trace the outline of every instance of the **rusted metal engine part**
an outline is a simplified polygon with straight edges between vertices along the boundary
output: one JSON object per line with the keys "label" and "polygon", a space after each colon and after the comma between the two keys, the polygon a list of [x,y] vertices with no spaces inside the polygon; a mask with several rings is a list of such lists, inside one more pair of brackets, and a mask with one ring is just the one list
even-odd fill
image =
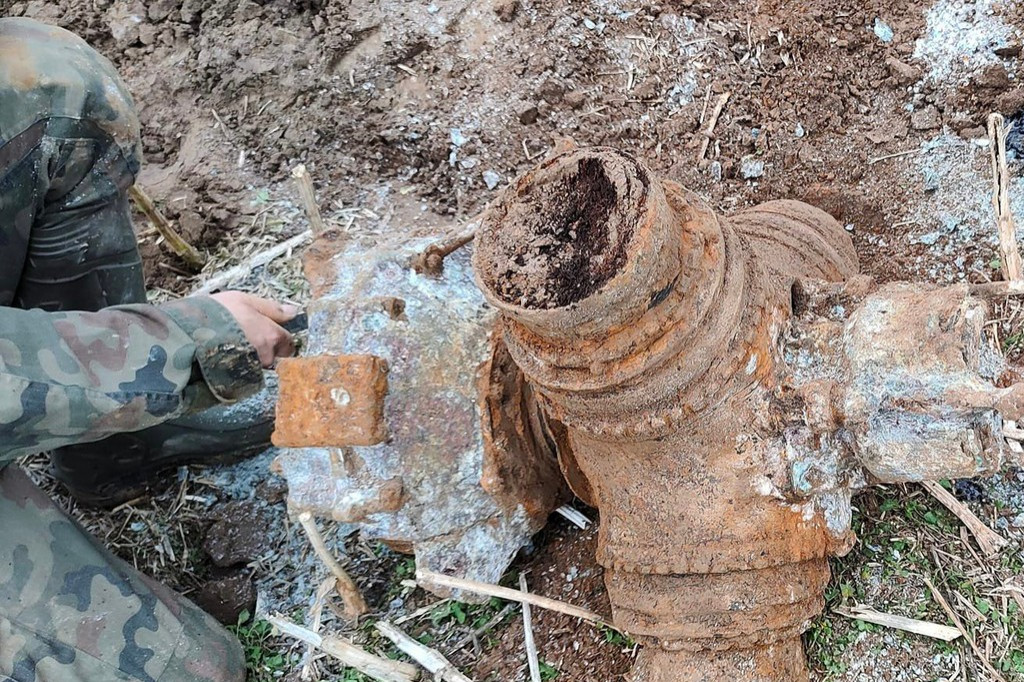
{"label": "rusted metal engine part", "polygon": [[[886,463],[879,454],[900,437],[874,399],[878,381],[901,366],[910,377],[925,361],[907,356],[888,356],[875,334],[881,323],[867,311],[852,316],[847,344],[843,325],[815,338],[806,350],[806,377],[793,379],[784,351],[800,279],[842,282],[857,272],[856,256],[848,236],[829,215],[799,202],[773,201],[724,220],[683,187],[655,176],[630,156],[607,149],[582,149],[548,160],[519,180],[484,216],[473,264],[485,297],[502,312],[500,324],[511,355],[533,386],[547,416],[567,429],[558,456],[572,489],[601,512],[598,560],[605,568],[614,621],[646,644],[632,676],[639,682],[700,682],[729,679],[745,682],[791,682],[808,679],[799,635],[822,607],[828,556],[846,553],[852,544],[849,484],[867,480],[854,456],[864,456],[869,470],[890,472],[889,480],[911,480],[913,464]],[[928,474],[965,473],[965,455],[953,445],[974,438],[984,447],[996,418],[991,409],[971,412],[978,396],[969,394],[971,419],[933,434],[929,447],[942,445]],[[821,424],[805,425],[803,411],[820,404]],[[834,478],[807,485],[818,464]],[[905,386],[896,382],[889,399],[895,404]],[[910,429],[906,446],[922,442]],[[838,423],[847,415],[852,421],[844,433]],[[933,395],[936,414],[945,394]],[[833,386],[813,388],[827,378]]]}
{"label": "rusted metal engine part", "polygon": [[289,362],[283,375],[277,441],[288,446],[274,464],[289,483],[289,508],[358,525],[364,534],[416,555],[419,567],[485,581],[498,581],[514,555],[545,522],[551,511],[565,500],[567,494],[555,458],[553,442],[530,390],[493,329],[494,314],[472,281],[468,252],[450,254],[439,276],[421,276],[410,268],[410,260],[427,242],[392,249],[349,243],[340,254],[330,233],[317,240],[304,261],[315,299],[310,306],[310,341],[303,357]]}
{"label": "rusted metal engine part", "polygon": [[830,490],[861,487],[874,482],[901,482],[973,477],[992,473],[1014,458],[1002,434],[1002,418],[1019,419],[1020,385],[998,388],[1006,367],[1002,357],[986,343],[983,330],[987,317],[986,303],[970,296],[967,284],[942,287],[925,284],[894,283],[879,287],[868,277],[858,277],[838,286],[815,281],[799,285],[797,313],[784,349],[789,375],[779,397],[800,406],[801,419],[785,427],[782,447],[787,453],[790,480],[783,486],[798,496],[811,496]]}

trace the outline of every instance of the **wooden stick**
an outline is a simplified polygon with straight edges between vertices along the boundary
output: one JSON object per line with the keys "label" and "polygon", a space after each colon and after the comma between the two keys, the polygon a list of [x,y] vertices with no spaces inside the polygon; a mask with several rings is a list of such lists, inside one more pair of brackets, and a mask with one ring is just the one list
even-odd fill
{"label": "wooden stick", "polygon": [[222,289],[235,280],[248,275],[253,269],[267,264],[295,249],[311,239],[312,231],[306,231],[287,240],[269,249],[259,252],[244,262],[208,280],[200,287],[193,291],[193,295],[206,295]]}
{"label": "wooden stick", "polygon": [[731,92],[725,92],[718,96],[716,103],[710,115],[706,129],[701,133],[702,138],[697,157],[697,163],[699,164],[704,160],[718,120],[731,95]]}
{"label": "wooden stick", "polygon": [[1004,420],[1003,436],[1008,439],[1018,441],[1024,441],[1024,430],[1020,429],[1015,426],[1010,426]]}
{"label": "wooden stick", "polygon": [[[531,682],[542,682],[540,672],[538,651],[536,645],[532,625],[532,617],[530,605],[524,602],[522,605],[522,609],[524,624],[524,637]],[[519,576],[519,581],[520,591],[529,595],[529,591],[525,575],[521,573]]]}
{"label": "wooden stick", "polygon": [[996,554],[1008,543],[1005,539],[992,530],[973,513],[965,504],[961,502],[938,483],[926,481],[921,484],[931,495],[957,516],[966,527],[971,531],[983,553],[990,557]]}
{"label": "wooden stick", "polygon": [[920,153],[921,150],[918,148],[892,153],[873,158],[868,161],[868,165],[873,165],[882,161]]}
{"label": "wooden stick", "polygon": [[316,201],[314,188],[312,180],[305,166],[301,164],[292,169],[292,176],[296,181],[302,205],[310,222],[312,231],[315,236],[321,235],[327,230]]}
{"label": "wooden stick", "polygon": [[129,194],[138,207],[142,211],[164,239],[171,249],[191,266],[197,269],[201,268],[206,262],[206,257],[200,253],[177,233],[169,221],[156,207],[152,200],[141,186],[133,185],[129,190]]}
{"label": "wooden stick", "polygon": [[988,132],[990,140],[990,155],[993,177],[993,196],[992,201],[996,216],[1000,259],[1005,280],[1012,282],[1021,281],[1024,277],[1024,269],[1016,240],[1014,220],[1010,204],[1009,189],[1009,175],[1006,158],[1006,138],[1003,115],[997,113],[991,113],[988,120]]}
{"label": "wooden stick", "polygon": [[322,636],[296,624],[280,616],[269,615],[264,618],[281,632],[293,638],[318,648],[347,666],[355,669],[380,682],[414,682],[420,678],[418,669],[409,664],[376,656],[358,647],[347,640],[337,636]]}
{"label": "wooden stick", "polygon": [[[330,592],[335,589],[333,577],[327,577],[317,588],[312,606],[307,617],[306,625],[313,633],[319,633],[322,626],[322,613],[324,604]],[[303,663],[301,671],[301,678],[305,680],[310,678],[313,673],[313,655],[316,649],[312,644],[307,644],[307,650],[303,657]]]}
{"label": "wooden stick", "polygon": [[335,559],[326,545],[312,516],[309,512],[301,512],[297,518],[305,531],[314,550],[336,578],[336,588],[345,605],[346,614],[351,618],[355,619],[368,612],[367,604],[354,581]]}
{"label": "wooden stick", "polygon": [[592,520],[585,515],[569,505],[564,505],[555,510],[556,512],[581,529],[585,530],[592,524]]}
{"label": "wooden stick", "polygon": [[997,682],[1005,682],[1005,679],[994,668],[990,663],[987,658],[979,648],[973,638],[966,629],[957,614],[953,610],[946,599],[927,576],[922,576],[924,581],[935,599],[946,613],[947,615],[961,633],[980,662]]}
{"label": "wooden stick", "polygon": [[435,676],[435,679],[444,680],[448,682],[472,682],[472,680],[464,675],[439,652],[418,642],[387,621],[378,621],[375,625],[376,629],[385,637],[390,640],[404,653],[416,661]]}
{"label": "wooden stick", "polygon": [[961,636],[961,632],[956,628],[924,621],[883,613],[866,606],[859,606],[851,608],[838,607],[833,609],[834,612],[845,617],[905,631],[948,642],[955,640]]}
{"label": "wooden stick", "polygon": [[970,289],[971,293],[976,295],[994,298],[1010,296],[1024,295],[1024,281],[996,281],[998,282],[979,283],[970,285]]}
{"label": "wooden stick", "polygon": [[552,599],[491,584],[449,576],[420,569],[416,574],[417,582],[420,586],[437,588],[462,590],[524,604],[528,604],[574,617],[602,626],[613,627],[597,613]]}

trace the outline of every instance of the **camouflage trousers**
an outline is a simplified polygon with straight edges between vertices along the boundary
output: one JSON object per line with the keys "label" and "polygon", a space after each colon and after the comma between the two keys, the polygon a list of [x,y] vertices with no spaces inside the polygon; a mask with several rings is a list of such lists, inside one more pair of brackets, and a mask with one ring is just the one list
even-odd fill
{"label": "camouflage trousers", "polygon": [[[155,682],[240,681],[246,678],[241,646],[231,634],[187,599],[148,579],[105,549],[27,478],[17,466],[4,466],[0,459],[0,682],[102,682],[121,680]],[[5,140],[1,134],[18,130],[18,115],[40,116],[42,88],[17,93],[0,81],[0,171],[8,170],[0,184],[0,305],[55,310],[95,310],[112,305],[145,301],[145,291],[126,192],[138,170],[138,123],[111,65],[76,41],[73,48],[93,65],[67,76],[66,105],[94,102],[107,95],[127,104],[113,108],[100,125],[71,111],[57,111],[46,126],[34,125],[14,140]],[[20,39],[6,42],[12,53],[0,57],[20,66],[50,59],[51,77],[42,80],[51,90],[70,66],[53,57],[55,42],[78,40],[29,21],[13,26]],[[37,189],[35,156],[55,149],[56,181],[69,187],[63,202],[51,201]],[[122,138],[123,148],[109,141]]]}
{"label": "camouflage trousers", "polygon": [[241,648],[236,639],[191,602],[140,574],[101,546],[14,465],[0,472],[0,679],[21,682],[108,681],[123,680],[157,682],[245,680],[245,668]]}

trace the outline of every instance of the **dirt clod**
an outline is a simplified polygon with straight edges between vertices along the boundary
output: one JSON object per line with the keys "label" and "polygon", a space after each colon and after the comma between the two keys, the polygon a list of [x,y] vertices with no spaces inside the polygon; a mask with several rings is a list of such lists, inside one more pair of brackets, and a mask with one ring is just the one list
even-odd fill
{"label": "dirt clod", "polygon": [[897,83],[902,86],[910,85],[920,80],[922,76],[922,72],[920,68],[906,63],[894,57],[891,57],[886,60],[886,64],[892,76]]}
{"label": "dirt clod", "polygon": [[233,625],[237,624],[243,612],[254,613],[256,604],[257,594],[252,578],[247,571],[241,571],[229,576],[209,581],[202,586],[194,598],[197,605],[212,615],[221,623],[225,625]]}
{"label": "dirt clod", "polygon": [[585,103],[587,99],[586,93],[582,91],[576,90],[577,91],[572,91],[565,94],[564,99],[565,103],[569,105],[573,109],[580,109]]}
{"label": "dirt clod", "polygon": [[974,76],[973,81],[976,86],[982,88],[988,88],[1003,89],[1009,87],[1011,83],[1009,76],[1005,68],[1002,64],[991,64],[983,68]]}
{"label": "dirt clod", "polygon": [[218,511],[219,519],[212,525],[207,533],[203,547],[215,566],[226,568],[248,563],[258,558],[267,548],[266,543],[265,520],[258,506],[251,502],[234,502],[224,505]]}
{"label": "dirt clod", "polygon": [[924,108],[916,111],[911,116],[911,126],[914,130],[923,131],[935,130],[941,127],[941,116],[938,110],[935,106],[928,106]]}
{"label": "dirt clod", "polygon": [[494,10],[500,20],[504,22],[510,22],[514,20],[519,11],[520,7],[519,0],[500,0],[495,6]]}
{"label": "dirt clod", "polygon": [[997,48],[993,52],[998,56],[1008,58],[1019,56],[1021,54],[1022,48],[1021,43],[1013,42]]}
{"label": "dirt clod", "polygon": [[517,113],[518,120],[525,125],[529,125],[534,123],[538,120],[539,114],[539,110],[537,106],[532,104],[528,104],[520,108]]}

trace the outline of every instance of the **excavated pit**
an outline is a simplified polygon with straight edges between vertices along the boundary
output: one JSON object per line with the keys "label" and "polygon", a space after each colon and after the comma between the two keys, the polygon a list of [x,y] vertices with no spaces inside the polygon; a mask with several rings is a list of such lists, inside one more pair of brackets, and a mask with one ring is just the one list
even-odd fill
{"label": "excavated pit", "polygon": [[548,165],[529,175],[494,209],[499,215],[485,224],[491,227],[512,225],[512,229],[496,231],[487,236],[495,244],[489,255],[493,263],[484,270],[492,275],[488,287],[505,302],[528,309],[546,310],[565,307],[589,297],[615,277],[624,266],[635,231],[637,216],[646,196],[648,184],[646,173],[628,157],[613,157],[597,153],[576,159],[574,163]]}

